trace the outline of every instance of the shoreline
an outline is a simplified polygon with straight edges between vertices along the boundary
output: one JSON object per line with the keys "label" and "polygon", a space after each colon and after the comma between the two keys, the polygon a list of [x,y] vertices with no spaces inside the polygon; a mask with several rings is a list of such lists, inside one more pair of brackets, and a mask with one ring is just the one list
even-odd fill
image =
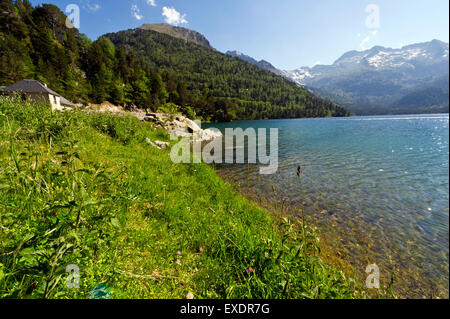
{"label": "shoreline", "polygon": [[[94,106],[94,108],[100,108],[100,112],[108,112],[117,115],[131,115],[136,117],[142,122],[149,122],[158,127],[167,131],[168,134],[174,131],[176,132],[182,125],[183,129],[186,124],[180,125],[179,121],[184,122],[184,116],[179,115],[160,114],[156,113],[147,114],[144,112],[132,112],[124,111],[114,106],[114,109],[108,108],[108,105],[99,106]],[[346,260],[330,245],[328,245],[322,240],[319,245],[326,255],[320,257],[331,267],[336,267],[342,271],[347,277],[355,279],[358,282],[362,282],[358,277],[358,275],[352,265]],[[255,202],[256,200],[238,190],[214,169],[217,176],[223,181],[231,186],[237,193],[242,195],[248,200],[254,203],[269,213],[275,221],[285,217],[292,217],[293,215],[279,210],[276,206],[274,208],[268,201],[263,204]],[[209,138],[211,134],[203,134],[203,132],[210,132],[209,128],[204,129],[198,126],[192,131],[201,136],[205,135]],[[182,133],[179,137],[183,137],[189,136],[188,131]],[[192,121],[188,121],[187,129],[192,130],[190,125]],[[293,216],[300,221],[303,219],[299,216]],[[322,233],[317,236],[322,238]],[[146,119],[151,115],[150,120]],[[177,123],[177,125],[173,125],[172,123]],[[214,125],[213,123],[209,123],[210,125]],[[178,119],[181,116],[183,119]],[[205,140],[209,141],[210,139]]]}
{"label": "shoreline", "polygon": [[[64,150],[74,139],[78,145],[76,155],[70,162],[84,171],[104,169],[112,179],[106,184],[85,181],[94,200],[82,211],[83,220],[90,220],[96,231],[107,231],[111,237],[106,241],[110,247],[106,250],[101,249],[99,257],[94,257],[86,267],[95,275],[89,285],[96,283],[106,271],[114,281],[110,284],[117,298],[183,298],[190,292],[201,298],[284,298],[286,293],[292,298],[300,298],[306,294],[311,298],[392,298],[385,284],[376,295],[366,290],[354,269],[328,242],[322,232],[318,233],[308,217],[305,224],[294,214],[287,214],[285,203],[271,202],[269,197],[259,202],[244,194],[217,172],[215,168],[204,163],[175,165],[167,159],[168,150],[152,147],[146,140],[169,140],[166,131],[144,122],[132,115],[118,116],[112,114],[90,113],[79,110],[54,114],[43,106],[32,112],[32,105],[14,105],[14,101],[0,99],[3,104],[0,111],[30,134],[14,141],[18,150],[39,147],[39,164],[33,164],[33,159],[19,158],[18,162],[39,169],[39,174],[49,174],[48,169],[66,172],[67,159],[61,162],[61,147],[67,155],[75,151],[71,148]],[[48,141],[35,125],[35,117],[53,124],[50,151]],[[32,227],[27,218],[18,220],[16,225],[5,224],[6,229],[15,229],[16,237],[20,239],[21,231]],[[103,204],[115,214],[103,217],[107,220],[99,224],[92,213],[103,210]],[[160,278],[151,285],[158,293],[151,294],[138,278]],[[5,153],[0,158],[14,172],[13,157]],[[281,289],[276,285],[289,279],[290,284]],[[72,298],[83,298],[83,291],[73,293]],[[316,279],[312,283],[304,277],[306,273]],[[306,242],[312,249],[299,250]],[[8,145],[8,133],[0,131]],[[34,216],[30,211],[24,208],[22,214]],[[41,203],[40,194],[36,194],[35,203]],[[7,267],[10,262],[8,258],[0,262]],[[81,242],[86,253],[90,244]],[[197,295],[205,289],[210,292],[206,295]],[[182,284],[183,289],[173,287],[175,283]],[[26,196],[17,203],[26,204]],[[112,260],[118,269],[110,269]],[[123,274],[133,274],[131,281]],[[230,294],[229,287],[239,287]],[[320,270],[314,266],[317,261],[321,265]],[[272,291],[269,295],[264,287],[269,287]],[[313,287],[320,287],[320,296]],[[112,202],[108,198],[121,198]],[[31,206],[34,210],[45,209]],[[51,229],[45,229],[45,236]],[[51,174],[49,178],[60,176]],[[53,231],[52,236],[60,236]],[[84,179],[90,178],[83,173]]]}
{"label": "shoreline", "polygon": [[[0,202],[13,204],[0,207],[1,215],[15,217],[2,219],[3,230],[0,234],[0,259],[0,274],[6,274],[7,280],[0,281],[0,297],[60,299],[86,299],[93,288],[101,283],[107,286],[114,298],[184,299],[193,295],[195,299],[299,299],[303,298],[350,299],[365,297],[356,283],[343,275],[339,269],[330,267],[317,257],[317,241],[311,228],[303,223],[297,228],[296,221],[288,218],[277,219],[265,210],[238,193],[206,164],[174,164],[169,159],[168,150],[151,147],[145,139],[168,141],[167,133],[131,116],[116,116],[109,114],[89,114],[79,110],[53,113],[47,106],[9,99],[0,99],[0,127],[21,127],[14,136],[7,129],[0,130],[0,142],[6,146],[0,153],[0,163],[6,170],[0,170],[0,179],[12,180],[14,184],[1,185]],[[69,264],[79,265],[83,269],[80,289],[67,289],[61,273],[28,271],[27,264],[38,265],[42,270],[53,268],[33,252],[37,250],[59,255],[53,267]],[[46,182],[28,184],[37,178]],[[53,280],[60,280],[56,286],[48,285]],[[33,156],[27,156],[29,150],[35,150]],[[7,253],[18,250],[16,255]]]}
{"label": "shoreline", "polygon": [[[341,234],[334,229],[325,229],[322,227],[320,231],[321,245],[321,249],[326,253],[324,261],[328,261],[330,266],[344,270],[345,275],[356,279],[360,282],[364,282],[361,278],[366,278],[367,274],[363,271],[365,266],[354,257],[346,257],[352,247],[344,244],[338,243],[335,238],[337,237],[341,239]],[[428,288],[424,290],[409,292],[405,287],[409,287],[408,280],[411,280],[408,274],[404,279],[402,275],[399,283],[394,281],[394,286],[400,287],[394,290],[403,298],[444,297],[448,296],[448,293],[436,292],[432,288],[434,280],[425,284]],[[182,134],[179,136],[189,136],[191,129],[189,125],[179,125],[178,115],[160,114],[152,114],[152,118],[157,118],[157,121],[153,120],[149,121],[168,132],[176,132],[181,126]],[[253,196],[249,193],[243,193],[239,190],[235,190],[251,201],[255,203],[275,216],[279,215],[276,199],[274,204],[268,201],[262,205],[257,203],[258,199]],[[390,277],[382,276],[379,281],[384,289],[390,289],[391,285],[391,279],[399,277],[395,275],[395,270],[397,266],[393,269],[391,264],[380,263],[385,272],[390,273]],[[115,114],[130,115],[135,116],[140,120],[145,122],[146,112],[132,112],[122,111]],[[210,126],[215,126],[212,123],[207,125],[207,129],[201,129],[199,126],[194,129],[197,135],[210,137],[212,134],[203,134],[203,132],[208,132]],[[318,222],[312,217],[308,216],[307,222],[317,228]],[[301,220],[297,213],[293,212],[281,213],[282,216],[293,216]],[[421,273],[408,267],[407,272],[418,273],[412,277],[417,279]],[[365,254],[357,256],[370,260],[370,256],[374,257],[375,255]],[[235,188],[233,184],[218,174],[221,179]],[[440,114],[422,114],[425,115],[449,115],[446,113]],[[298,207],[290,207],[294,210],[298,210]],[[376,292],[370,294],[376,297]],[[371,117],[378,117],[379,115],[368,116]],[[344,120],[352,118],[341,118]],[[359,270],[355,270],[356,265]]]}
{"label": "shoreline", "polygon": [[[317,219],[313,216],[306,216],[305,218],[308,223],[319,229],[320,245],[324,254],[322,257],[330,266],[339,268],[344,271],[345,275],[352,277],[360,283],[364,282],[367,275],[365,272],[365,265],[360,260],[367,260],[369,264],[372,255],[349,255],[348,250],[352,247],[340,242],[337,238],[341,239],[342,233],[331,227],[320,226]],[[417,269],[403,268],[390,273],[389,266],[380,262],[380,270],[382,274],[384,269],[390,276],[380,276],[380,287],[389,290],[392,288],[397,298],[416,299],[427,298],[448,298],[448,287],[442,286],[442,282],[437,283],[431,277],[424,281],[420,276],[421,272]],[[263,208],[276,215],[292,216],[301,220],[302,218],[301,212],[302,208],[289,204],[283,199],[278,197],[270,191],[264,195],[253,189],[242,187],[238,181],[234,180],[228,175],[224,174],[227,170],[227,168],[220,170],[216,168],[215,171],[222,179],[233,187],[236,191]],[[366,289],[366,293],[374,299],[377,295],[376,291]],[[406,272],[407,276],[398,276],[398,271]],[[359,266],[360,271],[355,270],[355,266]],[[417,290],[409,290],[414,286]],[[412,278],[418,280],[410,282]],[[437,285],[441,289],[435,290]],[[390,283],[393,277],[395,282]],[[320,214],[317,210],[315,213]]]}
{"label": "shoreline", "polygon": [[[268,212],[273,218],[278,219],[285,217],[295,217],[301,224],[302,216],[298,210],[291,206],[286,206],[284,202],[268,199],[267,197],[263,199],[262,197],[242,190],[239,186],[228,180],[216,169],[215,170],[216,174],[226,183],[230,185],[235,191],[260,207],[268,211]],[[317,236],[321,239],[319,244],[322,251],[321,257],[329,266],[338,268],[347,276],[354,279],[358,282],[363,282],[353,267],[348,260],[342,258],[342,254],[326,241],[322,238],[325,237],[321,229]],[[310,220],[312,218],[305,217],[306,223],[311,224],[315,227],[314,222]],[[294,213],[294,209],[297,211]]]}

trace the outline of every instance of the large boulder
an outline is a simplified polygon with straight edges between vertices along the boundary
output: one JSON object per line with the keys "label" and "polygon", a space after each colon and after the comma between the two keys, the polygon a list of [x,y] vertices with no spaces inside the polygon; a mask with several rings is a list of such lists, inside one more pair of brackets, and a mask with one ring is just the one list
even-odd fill
{"label": "large boulder", "polygon": [[194,141],[198,141],[202,142],[211,140],[222,136],[221,132],[217,130],[213,130],[209,129],[203,130],[196,122],[191,120],[180,114],[176,115],[160,113],[148,113],[143,117],[143,121],[154,123],[155,125],[164,129],[171,135],[177,137],[192,137]]}

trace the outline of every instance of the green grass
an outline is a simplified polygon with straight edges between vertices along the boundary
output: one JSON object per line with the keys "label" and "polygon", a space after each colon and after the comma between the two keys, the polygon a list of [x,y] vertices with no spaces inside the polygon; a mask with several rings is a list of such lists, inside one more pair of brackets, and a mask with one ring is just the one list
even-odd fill
{"label": "green grass", "polygon": [[[316,231],[300,221],[273,215],[238,194],[217,176],[212,168],[204,164],[172,164],[168,151],[155,149],[145,142],[146,138],[169,141],[166,133],[132,117],[103,114],[88,114],[82,111],[51,112],[47,106],[0,97],[0,298],[88,298],[91,289],[101,283],[110,288],[113,298],[185,298],[189,292],[196,298],[349,298],[364,297],[355,281],[346,277],[342,271],[328,267],[321,259]],[[66,288],[66,267],[69,263],[81,267],[80,289]]]}

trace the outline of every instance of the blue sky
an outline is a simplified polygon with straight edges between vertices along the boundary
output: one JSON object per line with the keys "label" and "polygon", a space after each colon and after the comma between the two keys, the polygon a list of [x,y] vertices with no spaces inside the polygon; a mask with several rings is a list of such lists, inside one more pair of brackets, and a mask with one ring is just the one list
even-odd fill
{"label": "blue sky", "polygon": [[52,3],[57,5],[64,11],[68,4],[77,4],[80,8],[80,31],[87,34],[93,40],[103,34],[137,27],[145,23],[158,23],[167,22],[189,28],[200,32],[206,36],[214,47],[220,51],[237,50],[258,59],[265,59],[281,69],[293,69],[303,66],[310,66],[317,63],[330,64],[347,51],[367,49],[375,45],[379,45],[397,48],[408,44],[436,39],[449,42],[449,0],[347,0],[343,1],[331,0],[142,0],[30,0],[34,5],[42,3]]}

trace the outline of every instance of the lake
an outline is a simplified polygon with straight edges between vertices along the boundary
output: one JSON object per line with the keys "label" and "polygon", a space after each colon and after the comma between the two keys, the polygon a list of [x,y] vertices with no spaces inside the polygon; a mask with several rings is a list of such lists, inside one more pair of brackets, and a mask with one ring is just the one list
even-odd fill
{"label": "lake", "polygon": [[[226,128],[279,128],[279,169],[274,175],[260,175],[258,164],[229,164],[216,166],[218,173],[242,192],[256,201],[269,202],[287,212],[299,216],[302,209],[309,220],[319,226],[324,242],[352,266],[364,282],[366,265],[373,264],[379,265],[382,284],[387,285],[393,276],[394,288],[399,297],[448,297],[449,257],[449,115],[432,115],[380,116],[341,118],[240,121],[207,125],[222,130]],[[297,176],[297,166],[302,165],[302,176]]]}

